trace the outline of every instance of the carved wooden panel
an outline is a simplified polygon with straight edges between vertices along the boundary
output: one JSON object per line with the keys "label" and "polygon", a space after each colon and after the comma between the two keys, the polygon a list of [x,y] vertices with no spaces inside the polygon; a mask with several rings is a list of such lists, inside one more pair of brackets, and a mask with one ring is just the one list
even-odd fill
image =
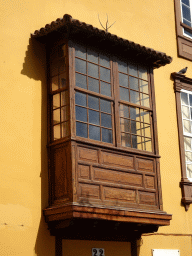
{"label": "carved wooden panel", "polygon": [[95,150],[92,149],[79,147],[78,150],[78,155],[79,159],[84,161],[97,163],[98,161],[98,152],[99,151]]}
{"label": "carved wooden panel", "polygon": [[140,190],[139,195],[139,200],[140,204],[154,205],[156,204],[156,200],[155,193],[141,192]]}
{"label": "carved wooden panel", "polygon": [[124,155],[110,153],[106,152],[102,152],[101,154],[102,162],[103,164],[107,164],[108,165],[120,167],[127,168],[133,168],[133,157],[124,156]]}
{"label": "carved wooden panel", "polygon": [[145,184],[146,188],[153,189],[155,188],[155,182],[154,177],[150,176],[145,176]]}
{"label": "carved wooden panel", "polygon": [[149,160],[146,160],[138,158],[137,161],[138,166],[138,170],[148,172],[154,172],[154,166],[153,161]]}
{"label": "carved wooden panel", "polygon": [[108,169],[96,168],[97,167],[93,168],[94,172],[94,180],[96,181],[100,181],[110,183],[120,184],[136,186],[142,186],[142,175],[138,174],[128,173],[117,171],[112,170]]}
{"label": "carved wooden panel", "polygon": [[90,167],[87,165],[80,165],[79,164],[78,169],[79,178],[86,179],[88,179],[89,181],[90,177]]}
{"label": "carved wooden panel", "polygon": [[99,186],[93,185],[84,184],[80,184],[79,189],[80,187],[80,195],[81,197],[85,197],[88,201],[89,199],[90,198],[99,199],[100,197],[99,190]]}
{"label": "carved wooden panel", "polygon": [[104,190],[104,196],[105,200],[110,200],[115,201],[115,204],[118,204],[118,202],[127,202],[136,203],[136,192],[133,190],[121,189],[105,187]]}

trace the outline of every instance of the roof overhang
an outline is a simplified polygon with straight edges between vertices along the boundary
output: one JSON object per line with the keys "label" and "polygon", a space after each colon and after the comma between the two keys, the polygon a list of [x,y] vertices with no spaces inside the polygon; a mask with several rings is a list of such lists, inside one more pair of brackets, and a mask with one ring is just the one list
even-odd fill
{"label": "roof overhang", "polygon": [[57,19],[44,27],[40,29],[35,31],[31,36],[32,38],[36,38],[44,42],[56,40],[57,37],[64,37],[68,39],[73,39],[79,42],[88,44],[111,52],[115,55],[122,58],[131,59],[135,61],[138,61],[146,65],[148,65],[154,68],[158,68],[172,62],[172,57],[166,55],[165,53],[157,51],[151,48],[146,47],[128,40],[124,39],[103,30],[101,30],[93,26],[72,18],[70,15],[66,14],[61,18]]}

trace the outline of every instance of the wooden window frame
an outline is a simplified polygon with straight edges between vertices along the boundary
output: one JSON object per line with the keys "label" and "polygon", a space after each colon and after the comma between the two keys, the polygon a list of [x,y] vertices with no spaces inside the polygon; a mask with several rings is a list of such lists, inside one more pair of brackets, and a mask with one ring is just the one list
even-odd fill
{"label": "wooden window frame", "polygon": [[179,141],[180,151],[181,171],[181,179],[180,186],[182,190],[182,197],[181,201],[185,207],[186,212],[188,210],[190,205],[192,202],[192,182],[188,179],[186,171],[185,153],[184,144],[184,136],[182,120],[181,103],[181,94],[182,90],[186,90],[187,91],[192,92],[192,79],[188,78],[183,75],[176,73],[172,73],[172,76],[174,80],[174,86],[176,101],[176,107],[177,115],[178,129]]}
{"label": "wooden window frame", "polygon": [[184,34],[184,29],[185,29],[191,33],[192,33],[192,27],[189,26],[183,23],[182,19],[181,6],[181,0],[174,0],[175,6],[175,12],[176,30],[177,41],[178,55],[180,57],[182,57],[188,60],[192,60],[192,36],[191,38],[188,36]]}

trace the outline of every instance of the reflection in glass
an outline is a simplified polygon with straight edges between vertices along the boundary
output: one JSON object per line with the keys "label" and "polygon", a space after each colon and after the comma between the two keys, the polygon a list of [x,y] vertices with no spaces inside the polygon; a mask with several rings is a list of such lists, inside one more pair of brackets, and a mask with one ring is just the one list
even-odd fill
{"label": "reflection in glass", "polygon": [[99,63],[101,66],[110,67],[110,59],[108,57],[101,54],[100,55],[100,63]]}
{"label": "reflection in glass", "polygon": [[149,107],[150,103],[149,105],[149,95],[148,95],[141,93],[140,92],[141,104],[142,106]]}
{"label": "reflection in glass", "polygon": [[142,67],[139,67],[139,77],[145,80],[149,80],[147,78],[147,69]]}
{"label": "reflection in glass", "polygon": [[192,106],[192,95],[190,93],[189,96],[190,106]]}
{"label": "reflection in glass", "polygon": [[86,74],[86,61],[81,60],[76,58],[75,61],[75,70],[81,73]]}
{"label": "reflection in glass", "polygon": [[60,107],[60,94],[59,93],[54,95],[53,96],[53,109]]}
{"label": "reflection in glass", "polygon": [[111,115],[106,114],[102,113],[101,114],[101,126],[107,127],[108,128],[112,128],[112,124]]}
{"label": "reflection in glass", "polygon": [[132,120],[131,121],[131,133],[137,134],[136,133],[136,122]]}
{"label": "reflection in glass", "polygon": [[120,72],[127,73],[128,72],[127,67],[127,63],[126,62],[118,61],[118,69]]}
{"label": "reflection in glass", "polygon": [[190,121],[186,120],[183,120],[184,132],[189,133],[191,133],[191,130]]}
{"label": "reflection in glass", "polygon": [[120,86],[128,87],[128,75],[126,75],[119,73],[119,82]]}
{"label": "reflection in glass", "polygon": [[75,97],[75,102],[77,105],[86,106],[86,94],[82,93],[76,92]]}
{"label": "reflection in glass", "polygon": [[139,97],[139,93],[135,91],[130,90],[130,94],[131,102],[136,104],[140,104]]}
{"label": "reflection in glass", "polygon": [[113,141],[112,134],[112,130],[102,128],[102,140],[103,142],[112,143]]}
{"label": "reflection in glass", "polygon": [[186,106],[182,106],[182,110],[183,118],[185,118],[189,119],[189,108]]}
{"label": "reflection in glass", "polygon": [[152,148],[151,139],[145,138],[145,150],[148,151],[152,151]]}
{"label": "reflection in glass", "polygon": [[99,80],[98,80],[88,77],[88,89],[91,91],[99,93]]}
{"label": "reflection in glass", "polygon": [[69,99],[68,90],[64,90],[66,91],[62,91],[61,94],[61,106],[66,105],[69,103]]}
{"label": "reflection in glass", "polygon": [[129,84],[130,88],[135,90],[139,90],[138,81],[138,79],[133,77],[129,76]]}
{"label": "reflection in glass", "polygon": [[101,92],[99,92],[103,95],[109,96],[110,98],[111,94],[111,84],[106,83],[104,82],[100,82],[101,84]]}
{"label": "reflection in glass", "polygon": [[190,105],[188,103],[188,98],[186,93],[182,92],[181,93],[181,103],[186,105]]}
{"label": "reflection in glass", "polygon": [[76,44],[75,49],[75,56],[79,57],[83,59],[86,59],[86,49],[84,47],[78,46]]}
{"label": "reflection in glass", "polygon": [[59,75],[59,82],[60,88],[62,88],[66,87],[66,73],[63,73]]}
{"label": "reflection in glass", "polygon": [[125,101],[129,101],[129,93],[128,89],[120,87],[120,99]]}
{"label": "reflection in glass", "polygon": [[121,124],[121,131],[124,132],[131,132],[130,120],[124,119],[122,117],[120,122]]}
{"label": "reflection in glass", "polygon": [[86,76],[76,73],[76,86],[81,87],[79,88],[87,89]]}
{"label": "reflection in glass", "polygon": [[99,112],[91,110],[89,110],[89,123],[95,124],[96,125],[100,125],[100,119]]}
{"label": "reflection in glass", "polygon": [[191,21],[191,19],[190,8],[184,5],[182,5],[182,8],[183,18],[189,21]]}
{"label": "reflection in glass", "polygon": [[57,109],[53,111],[53,124],[61,123],[60,122],[60,109]]}
{"label": "reflection in glass", "polygon": [[121,137],[122,146],[131,147],[131,138],[130,134],[127,134],[123,133],[122,132]]}
{"label": "reflection in glass", "polygon": [[65,122],[61,124],[62,137],[65,137],[69,135],[69,122]]}
{"label": "reflection in glass", "polygon": [[111,102],[106,100],[100,99],[100,107],[101,111],[109,113],[111,113]]}
{"label": "reflection in glass", "polygon": [[110,82],[111,81],[110,74],[110,70],[102,67],[100,67],[100,79],[106,81],[106,82]]}
{"label": "reflection in glass", "polygon": [[140,113],[141,117],[141,121],[146,123],[150,123],[150,119],[149,112],[148,111],[140,110],[141,112],[140,111],[141,115]]}
{"label": "reflection in glass", "polygon": [[65,56],[66,48],[65,44],[61,44],[63,45],[59,45],[58,48],[58,57],[61,58],[59,57],[64,57]]}
{"label": "reflection in glass", "polygon": [[98,67],[99,66],[89,63],[88,64],[88,75],[96,78],[99,78]]}
{"label": "reflection in glass", "polygon": [[61,122],[65,121],[69,119],[69,107],[67,106],[63,107],[61,109]]}
{"label": "reflection in glass", "polygon": [[54,140],[59,139],[61,138],[60,131],[60,124],[58,125],[53,126],[53,132]]}
{"label": "reflection in glass", "polygon": [[184,137],[184,144],[185,150],[191,150],[192,149],[191,146],[191,138],[187,137]]}
{"label": "reflection in glass", "polygon": [[75,110],[76,108],[76,120],[80,121],[87,122],[87,109],[85,108],[81,108],[83,107],[76,106]]}
{"label": "reflection in glass", "polygon": [[138,66],[134,65],[129,64],[129,75],[131,75],[137,77],[138,77],[137,68],[137,67]]}
{"label": "reflection in glass", "polygon": [[125,117],[128,118],[129,116],[129,111],[128,106],[124,105],[125,104],[120,104],[120,115],[121,117]]}
{"label": "reflection in glass", "polygon": [[56,76],[52,78],[52,91],[58,90],[59,89],[58,76]]}
{"label": "reflection in glass", "polygon": [[98,55],[95,51],[87,49],[87,60],[98,64]]}
{"label": "reflection in glass", "polygon": [[92,96],[88,95],[88,107],[94,109],[99,110],[99,98],[97,97]]}
{"label": "reflection in glass", "polygon": [[140,91],[144,93],[147,93],[148,95],[148,82],[141,80],[140,81]]}
{"label": "reflection in glass", "polygon": [[64,72],[66,68],[65,63],[65,61],[63,59],[59,61],[58,62],[59,73],[63,73]]}
{"label": "reflection in glass", "polygon": [[187,176],[188,178],[192,178],[192,164],[187,164]]}
{"label": "reflection in glass", "polygon": [[133,135],[131,136],[132,140],[132,146],[133,148],[137,148],[137,136]]}
{"label": "reflection in glass", "polygon": [[100,127],[89,125],[89,138],[95,140],[100,140]]}
{"label": "reflection in glass", "polygon": [[185,157],[186,161],[188,161],[192,162],[192,152],[185,152]]}
{"label": "reflection in glass", "polygon": [[82,137],[87,138],[88,137],[87,128],[87,124],[82,123],[78,122],[76,122],[76,135]]}

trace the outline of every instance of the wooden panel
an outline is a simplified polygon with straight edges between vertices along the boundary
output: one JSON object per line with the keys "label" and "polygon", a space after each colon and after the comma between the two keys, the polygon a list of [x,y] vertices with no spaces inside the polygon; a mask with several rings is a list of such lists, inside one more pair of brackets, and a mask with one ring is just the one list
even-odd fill
{"label": "wooden panel", "polygon": [[140,202],[138,203],[143,204],[152,205],[156,205],[156,202],[155,193],[143,192],[139,192],[139,200]]}
{"label": "wooden panel", "polygon": [[65,148],[59,148],[55,150],[54,157],[55,176],[55,198],[57,199],[62,197],[66,195],[67,193],[67,182],[66,173],[67,167],[66,169],[67,163],[66,151]]}
{"label": "wooden panel", "polygon": [[153,161],[149,160],[139,159],[137,159],[138,166],[138,170],[143,171],[150,172],[154,172],[154,168]]}
{"label": "wooden panel", "polygon": [[90,167],[86,165],[79,165],[78,168],[79,178],[86,179],[90,179],[90,168],[89,170]]}
{"label": "wooden panel", "polygon": [[91,162],[98,163],[98,152],[99,151],[95,150],[92,149],[79,147],[78,150],[78,156],[80,160],[88,161]]}
{"label": "wooden panel", "polygon": [[104,187],[104,196],[105,200],[112,200],[118,202],[118,201],[123,202],[136,203],[136,192],[134,190],[130,190],[120,189],[114,188]]}
{"label": "wooden panel", "polygon": [[127,173],[123,172],[110,170],[106,169],[97,168],[93,168],[94,172],[94,180],[98,181],[102,181],[104,182],[121,184],[128,185],[138,186],[142,186],[142,175],[136,174]]}
{"label": "wooden panel", "polygon": [[133,157],[126,156],[118,154],[109,153],[105,152],[101,152],[102,160],[103,163],[109,165],[121,167],[128,168],[133,168]]}
{"label": "wooden panel", "polygon": [[146,188],[154,189],[155,188],[155,184],[154,177],[149,176],[145,176],[145,182]]}
{"label": "wooden panel", "polygon": [[79,184],[80,190],[80,197],[84,197],[88,199],[91,198],[98,199],[100,198],[99,191],[99,186],[93,185],[83,184]]}

